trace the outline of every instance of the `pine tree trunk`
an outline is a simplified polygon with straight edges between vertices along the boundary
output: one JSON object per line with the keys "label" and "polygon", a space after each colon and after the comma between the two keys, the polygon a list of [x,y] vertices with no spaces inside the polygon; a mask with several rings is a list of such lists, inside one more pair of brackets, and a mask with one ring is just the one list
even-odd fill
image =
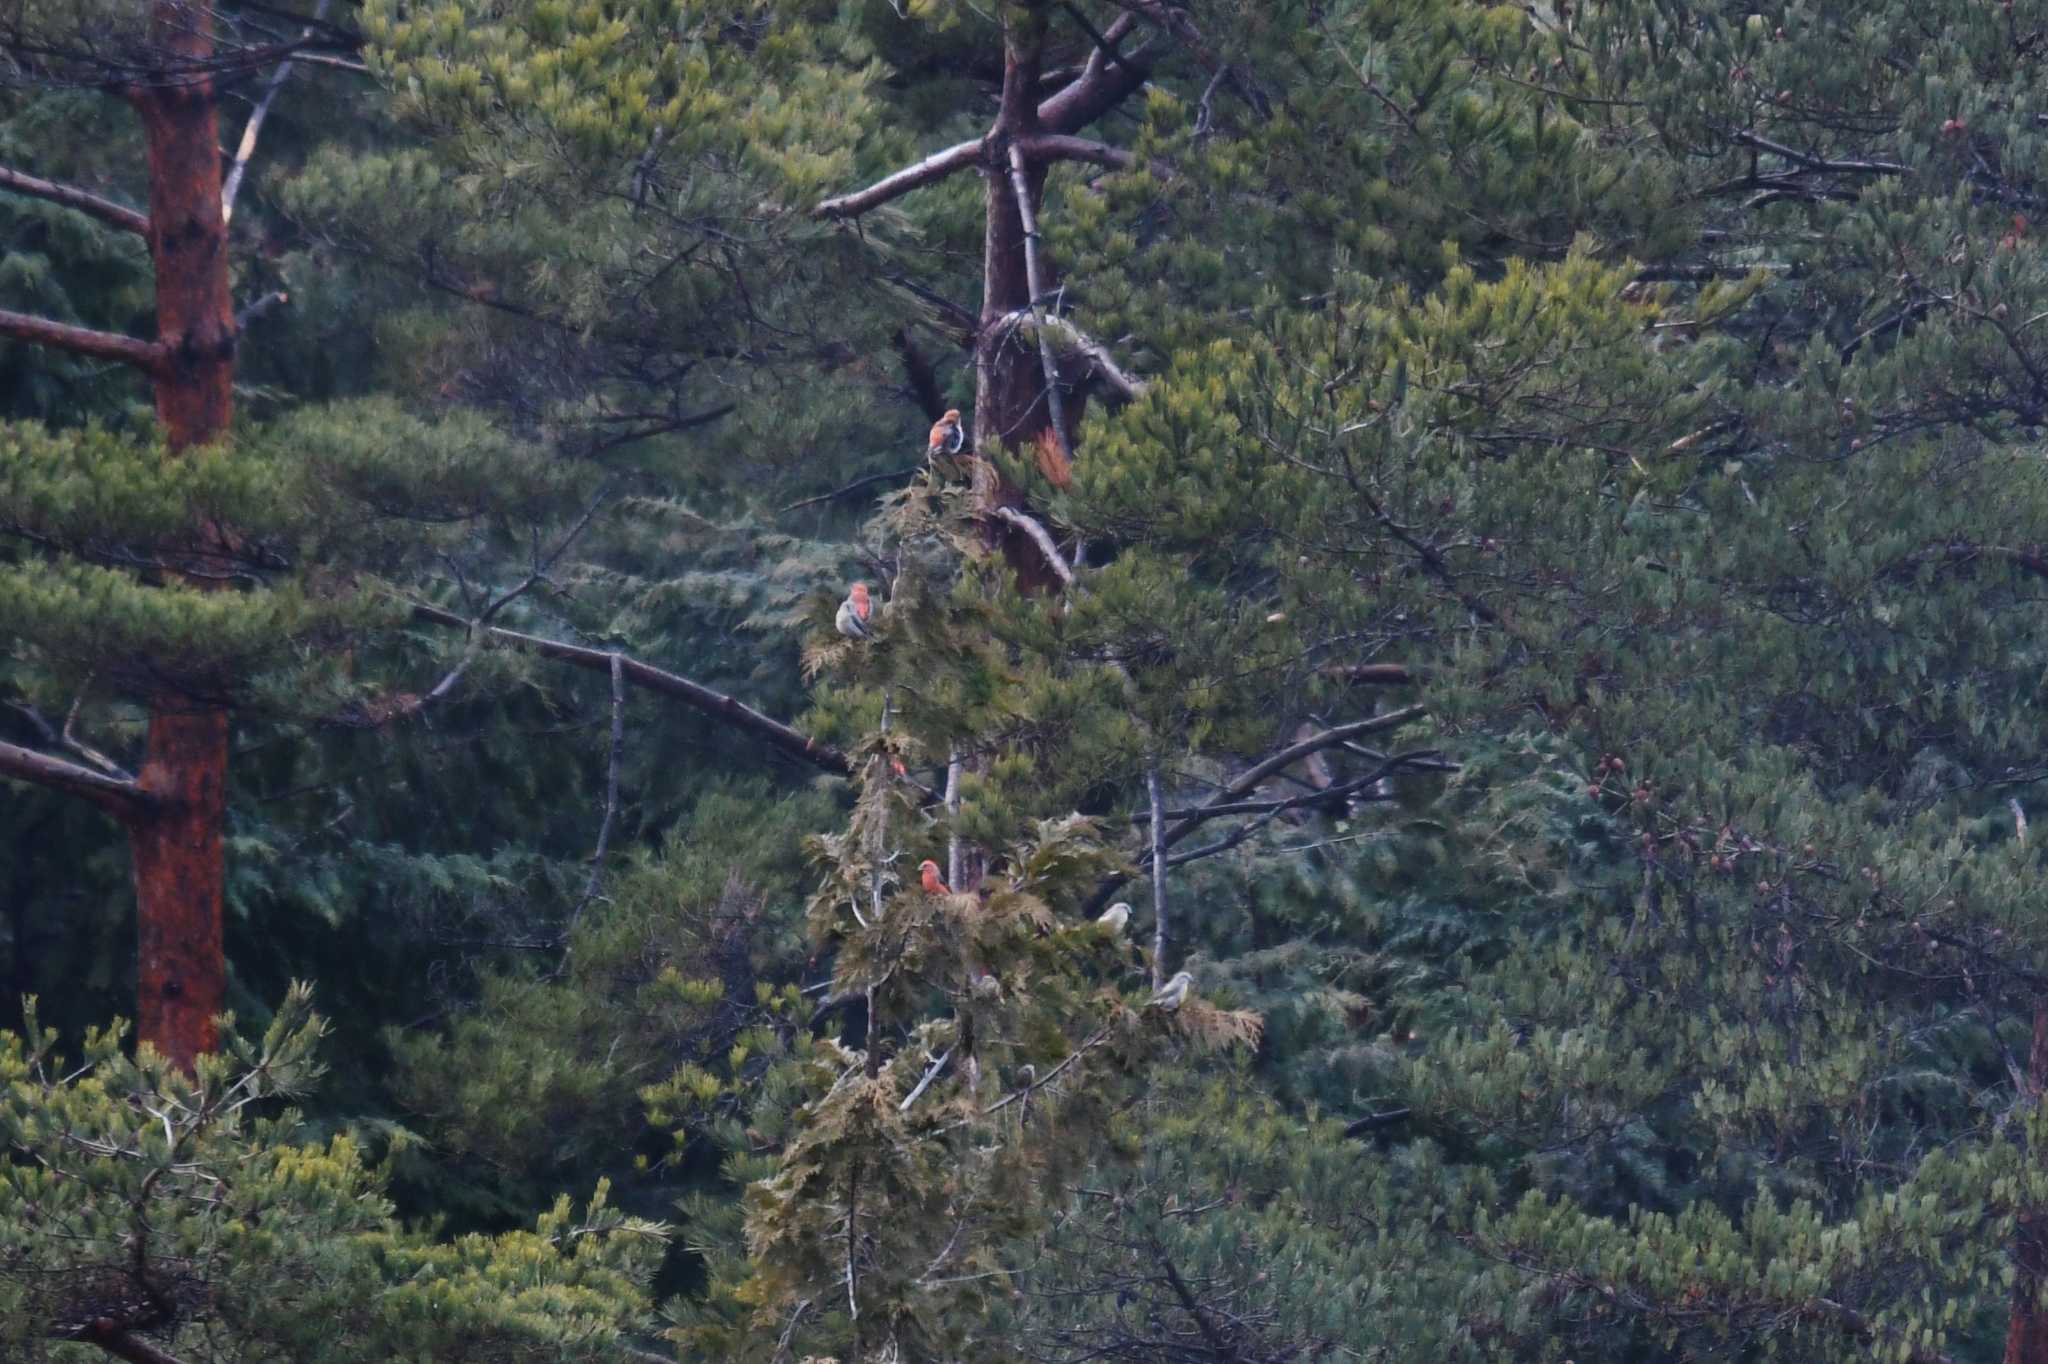
{"label": "pine tree trunk", "polygon": [[[2004,1364],[2048,1364],[2048,1313],[2040,1306],[2044,1285],[2048,1285],[2048,1210],[2037,1209],[2020,1216],[2013,1251],[2015,1275]],[[2020,1098],[2030,1106],[2040,1103],[2044,1089],[2048,1087],[2048,1002],[2036,1006],[2028,1065],[2028,1093]],[[2048,1152],[2031,1151],[2030,1156],[2037,1161],[2048,1158]]]}
{"label": "pine tree trunk", "polygon": [[[225,965],[222,930],[223,840],[229,723],[225,708],[176,696],[159,696],[152,704],[142,786],[157,799],[151,812],[129,822],[138,912],[138,1037],[187,1070],[216,1043],[214,1019],[225,1003]],[[155,381],[156,408],[172,455],[224,437],[231,421],[235,339],[225,221],[222,217],[218,106],[212,77],[199,72],[132,91],[131,101],[144,127],[148,150],[151,250],[155,277],[158,339],[166,354]],[[151,39],[171,68],[204,62],[213,52],[211,9],[192,0],[154,0],[150,14]],[[190,550],[201,555],[223,546],[227,533],[215,525],[195,525]]]}

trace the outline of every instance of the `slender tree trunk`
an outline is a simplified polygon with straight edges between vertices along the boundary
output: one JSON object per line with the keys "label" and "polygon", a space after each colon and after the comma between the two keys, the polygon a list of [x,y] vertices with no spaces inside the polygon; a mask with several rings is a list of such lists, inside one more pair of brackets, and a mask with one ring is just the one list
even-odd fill
{"label": "slender tree trunk", "polygon": [[[2015,1273],[2004,1364],[2048,1364],[2048,1314],[2040,1305],[2044,1286],[2048,1286],[2048,1210],[2036,1209],[2020,1216],[2013,1251]],[[2030,1110],[2041,1102],[2044,1090],[2048,1088],[2048,1002],[2036,1004],[2028,1063],[2028,1091],[2020,1100]],[[2029,1157],[2038,1163],[2048,1159],[2048,1151],[2029,1150]]]}
{"label": "slender tree trunk", "polygon": [[[163,695],[152,702],[142,785],[157,801],[129,823],[139,915],[138,1037],[187,1070],[216,1043],[213,1019],[225,1002],[225,966],[222,929],[223,839],[229,724],[225,708]],[[231,423],[235,338],[222,193],[218,105],[211,76],[195,74],[136,89],[129,96],[146,132],[150,192],[148,242],[154,266],[158,339],[164,353],[155,376],[155,403],[172,456],[224,437]],[[151,41],[175,61],[203,62],[213,51],[211,6],[191,0],[152,0]],[[202,524],[193,528],[189,551],[202,558],[228,543],[225,528]]]}

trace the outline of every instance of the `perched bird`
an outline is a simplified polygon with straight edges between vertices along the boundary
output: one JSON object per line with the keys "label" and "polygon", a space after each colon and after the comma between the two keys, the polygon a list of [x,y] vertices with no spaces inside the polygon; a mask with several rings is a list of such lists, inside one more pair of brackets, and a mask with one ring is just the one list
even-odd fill
{"label": "perched bird", "polygon": [[997,978],[985,968],[979,968],[979,972],[972,981],[971,990],[975,997],[983,999],[999,999],[1002,994],[1002,988]]}
{"label": "perched bird", "polygon": [[857,582],[852,585],[848,596],[841,604],[835,617],[835,626],[841,634],[853,639],[868,639],[871,635],[868,623],[872,610],[872,603],[866,584],[862,582]]}
{"label": "perched bird", "polygon": [[952,893],[950,889],[940,877],[938,866],[934,861],[927,859],[920,864],[922,890],[929,895],[947,895]]}
{"label": "perched bird", "polygon": [[1126,901],[1113,904],[1099,916],[1096,923],[1107,926],[1114,933],[1121,933],[1128,922],[1131,912],[1131,907]]}
{"label": "perched bird", "polygon": [[931,454],[957,454],[964,444],[964,434],[961,422],[961,415],[958,410],[948,410],[931,428],[927,450]]}
{"label": "perched bird", "polygon": [[1156,1007],[1166,1011],[1173,1011],[1179,1009],[1188,995],[1192,982],[1191,972],[1181,971],[1171,978],[1148,1000],[1147,1007]]}

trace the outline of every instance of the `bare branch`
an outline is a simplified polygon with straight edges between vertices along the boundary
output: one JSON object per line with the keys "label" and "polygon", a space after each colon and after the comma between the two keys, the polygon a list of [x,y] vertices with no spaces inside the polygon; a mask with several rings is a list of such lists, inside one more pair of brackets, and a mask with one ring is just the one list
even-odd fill
{"label": "bare branch", "polygon": [[1333,665],[1323,669],[1324,675],[1357,684],[1380,685],[1408,685],[1419,680],[1417,674],[1405,665],[1386,663]]}
{"label": "bare branch", "polygon": [[129,1364],[185,1364],[182,1360],[135,1334],[118,1328],[102,1330],[95,1328],[75,1338],[91,1344]]}
{"label": "bare branch", "polygon": [[[254,152],[261,129],[279,91],[289,76],[294,60],[288,54],[278,65],[267,82],[263,93],[246,124],[233,161],[224,179],[222,191],[222,223],[231,222],[235,200]],[[332,0],[320,0],[310,22],[312,26],[323,24]],[[302,32],[302,38],[311,39],[316,32],[310,24]]]}
{"label": "bare branch", "polygon": [[939,152],[860,191],[821,202],[812,212],[815,217],[837,219],[856,217],[920,187],[937,181],[975,163],[982,155],[983,141],[977,139],[957,144]]}
{"label": "bare branch", "polygon": [[1146,780],[1151,816],[1151,872],[1153,884],[1154,931],[1153,954],[1153,987],[1156,992],[1165,985],[1169,931],[1164,806],[1157,762],[1147,768]]}
{"label": "bare branch", "polygon": [[[1141,86],[1151,70],[1136,54],[1105,56],[1135,26],[1129,15],[1122,15],[1103,35],[1111,47],[1098,49],[1076,79],[1037,107],[1038,124],[1050,135],[1074,134],[1109,111]],[[814,217],[833,219],[853,218],[979,162],[986,152],[983,138],[948,147],[861,190],[821,202],[812,211]],[[1098,160],[1093,154],[1075,159]]]}
{"label": "bare branch", "polygon": [[[1217,817],[1266,778],[1309,755],[1369,733],[1395,728],[1427,714],[1428,706],[1417,704],[1319,732],[1260,760],[1169,829],[1164,840],[1167,846],[1179,841],[1208,820]],[[1118,873],[1102,880],[1081,911],[1089,917],[1100,911],[1110,898],[1130,877]],[[1215,847],[1169,859],[1170,866],[1234,846],[1280,811],[1276,809]],[[1363,782],[1309,794],[1301,799],[1304,804],[1333,799]],[[1406,755],[1386,765],[1406,761]],[[1366,779],[1369,783],[1383,772]]]}
{"label": "bare branch", "polygon": [[[1039,324],[1036,338],[1041,361],[1050,420],[1050,430],[1063,465],[1071,466],[1072,455],[1068,442],[1057,364],[1049,338],[1043,325],[1045,316],[1042,301],[1050,288],[1043,269],[1038,221],[1031,195],[1031,186],[1026,153],[1018,143],[1011,143],[1008,152],[1010,177],[1020,222],[1032,316]],[[1063,570],[1062,576],[1071,586],[1071,573]],[[1056,553],[1048,553],[1055,564],[1061,564]]]}
{"label": "bare branch", "polygon": [[1020,310],[1001,319],[1000,326],[1036,327],[1056,333],[1067,344],[1091,362],[1094,374],[1126,401],[1135,401],[1149,391],[1149,382],[1135,377],[1120,367],[1104,345],[1083,332],[1067,319],[1051,314],[1036,318],[1030,310]]}
{"label": "bare branch", "polygon": [[[772,746],[818,767],[842,775],[851,775],[851,763],[840,750],[816,741],[733,698],[671,672],[622,656],[618,663],[627,681],[641,688],[672,697],[701,710],[722,717],[734,725],[768,741]],[[489,625],[482,633],[494,642],[595,671],[609,672],[615,655],[609,651],[588,648]],[[467,629],[472,623],[458,613],[416,602],[411,607],[415,619],[432,624]]]}
{"label": "bare branch", "polygon": [[137,338],[62,323],[30,315],[0,310],[0,335],[92,358],[119,361],[133,365],[153,375],[161,365],[164,353],[159,345]]}
{"label": "bare branch", "polygon": [[920,464],[866,476],[829,492],[797,501],[780,508],[778,514],[784,514],[839,499],[878,484],[909,477],[924,467]]}
{"label": "bare branch", "polygon": [[1784,158],[1808,170],[1833,173],[1900,175],[1909,173],[1911,168],[1901,163],[1857,160],[1832,160],[1798,150],[1746,130],[1737,130],[1730,135],[1737,144]]}
{"label": "bare branch", "polygon": [[1075,582],[1073,570],[1059,552],[1050,534],[1042,524],[1028,514],[1014,507],[998,506],[991,510],[994,516],[1018,527],[1031,539],[1066,587],[1071,589]]}
{"label": "bare branch", "polygon": [[941,1055],[934,1060],[918,1083],[899,1105],[899,1112],[907,1112],[938,1076],[949,1062],[953,1054],[953,1047],[948,1047]]}
{"label": "bare branch", "polygon": [[250,324],[276,308],[289,303],[289,294],[281,290],[266,293],[245,306],[236,314],[236,327],[238,332],[246,329]]}
{"label": "bare branch", "polygon": [[6,167],[0,167],[0,189],[41,198],[89,215],[119,229],[146,237],[150,225],[145,215],[78,188],[44,180]]}
{"label": "bare branch", "polygon": [[603,866],[619,804],[620,773],[624,739],[625,687],[622,656],[614,651],[610,656],[611,706],[611,728],[605,805],[585,887],[569,916],[561,933],[562,955],[554,974],[559,977],[568,965],[573,934],[585,909],[596,897],[602,885]]}
{"label": "bare branch", "polygon": [[1038,106],[1038,123],[1043,130],[1059,134],[1074,134],[1094,122],[1142,87],[1151,74],[1150,60],[1137,53],[1117,53],[1113,58],[1105,54],[1137,27],[1132,14],[1121,14],[1102,35],[1105,44],[1092,53],[1081,75]]}
{"label": "bare branch", "polygon": [[[1220,790],[1205,807],[1225,804],[1246,794],[1268,776],[1322,749],[1371,733],[1399,727],[1427,713],[1428,707],[1418,703],[1400,709],[1322,731],[1275,753],[1256,764]],[[1176,842],[1208,818],[1199,808],[1196,813],[1173,827],[1166,836],[1169,843]]]}
{"label": "bare branch", "polygon": [[1013,144],[1013,150],[1021,148],[1028,158],[1039,161],[1060,160],[1084,161],[1115,169],[1129,169],[1137,165],[1137,158],[1131,153],[1094,140],[1063,134],[1035,134],[1020,138]]}
{"label": "bare branch", "polygon": [[92,769],[4,742],[0,742],[0,777],[9,777],[81,797],[93,802],[118,818],[132,818],[154,806],[154,799],[135,781],[108,776]]}

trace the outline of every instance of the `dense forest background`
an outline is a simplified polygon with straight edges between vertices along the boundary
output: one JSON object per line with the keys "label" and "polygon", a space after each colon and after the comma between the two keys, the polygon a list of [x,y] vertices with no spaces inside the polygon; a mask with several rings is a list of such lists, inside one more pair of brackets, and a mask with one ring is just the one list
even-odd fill
{"label": "dense forest background", "polygon": [[1539,0],[0,0],[0,1143],[0,1355],[26,1361],[1123,1361],[1880,1359],[2048,1364],[2048,929],[2028,820],[2044,807],[2048,582],[2048,11],[2028,0]]}

